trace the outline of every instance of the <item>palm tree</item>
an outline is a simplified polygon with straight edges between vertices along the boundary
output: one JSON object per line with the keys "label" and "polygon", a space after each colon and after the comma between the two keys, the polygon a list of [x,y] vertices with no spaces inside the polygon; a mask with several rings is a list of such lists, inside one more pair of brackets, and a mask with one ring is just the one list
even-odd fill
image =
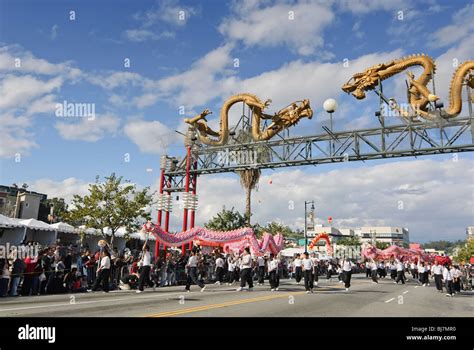
{"label": "palm tree", "polygon": [[246,225],[250,228],[251,206],[251,193],[253,189],[255,189],[258,184],[260,177],[261,173],[260,169],[247,169],[239,172],[238,173],[240,177],[240,181],[241,185],[245,188],[246,192],[246,206],[245,213]]}
{"label": "palm tree", "polygon": [[[258,184],[261,174],[261,169],[249,168],[237,172],[240,177],[240,182],[242,186],[246,191],[246,207],[245,214],[246,224],[249,228],[251,226],[250,222],[251,212],[251,198],[252,190],[258,188]],[[263,145],[256,148],[256,157],[255,161],[259,163],[267,162],[270,157],[269,149]],[[241,130],[236,138],[237,142],[244,143],[249,143],[253,141],[250,130]],[[253,152],[253,148],[242,151]]]}

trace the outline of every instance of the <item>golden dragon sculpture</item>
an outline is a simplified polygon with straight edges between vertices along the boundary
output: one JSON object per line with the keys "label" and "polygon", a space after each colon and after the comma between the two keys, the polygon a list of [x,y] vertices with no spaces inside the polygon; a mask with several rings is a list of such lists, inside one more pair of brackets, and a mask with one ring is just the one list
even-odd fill
{"label": "golden dragon sculpture", "polygon": [[[407,118],[419,116],[428,120],[433,120],[438,117],[433,108],[430,108],[430,103],[437,101],[439,97],[431,93],[427,86],[435,73],[436,67],[433,59],[423,54],[418,54],[391,61],[387,63],[379,64],[373,66],[361,73],[356,73],[347,83],[342,86],[342,90],[353,95],[358,99],[364,99],[366,91],[374,89],[381,81],[385,80],[411,67],[420,66],[424,69],[421,75],[416,80],[413,72],[407,72],[409,87],[408,91],[409,99],[409,104],[414,113],[408,112],[399,107],[394,99],[392,108],[398,110],[403,117]],[[449,108],[441,110],[439,115],[444,118],[453,118],[460,114],[462,107],[462,90],[463,84],[467,84],[469,87],[474,88],[474,61],[470,60],[463,63],[458,67],[454,73],[451,81],[449,97]]]}
{"label": "golden dragon sculpture", "polygon": [[[199,140],[204,144],[214,146],[218,146],[227,144],[229,137],[229,119],[228,114],[231,107],[237,103],[242,102],[249,106],[253,112],[251,134],[254,141],[268,140],[278,133],[287,128],[295,125],[304,117],[311,119],[313,114],[309,100],[297,101],[282,109],[273,115],[262,113],[270,104],[272,100],[267,100],[263,102],[255,95],[248,93],[243,93],[232,96],[226,100],[221,108],[220,117],[220,127],[219,131],[213,130],[207,123],[206,116],[212,113],[207,108],[201,113],[192,118],[186,118],[184,121],[196,129],[198,133]],[[262,119],[272,120],[271,124],[262,131],[261,124]]]}

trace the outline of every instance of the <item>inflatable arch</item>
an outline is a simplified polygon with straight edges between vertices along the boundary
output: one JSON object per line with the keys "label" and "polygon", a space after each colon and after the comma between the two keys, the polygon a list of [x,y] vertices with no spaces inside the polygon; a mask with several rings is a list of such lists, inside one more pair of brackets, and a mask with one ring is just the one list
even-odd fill
{"label": "inflatable arch", "polygon": [[317,242],[322,239],[325,240],[326,244],[326,248],[327,254],[332,256],[333,254],[333,250],[331,244],[329,235],[327,233],[323,232],[323,233],[318,234],[311,242],[309,245],[309,249],[312,250]]}

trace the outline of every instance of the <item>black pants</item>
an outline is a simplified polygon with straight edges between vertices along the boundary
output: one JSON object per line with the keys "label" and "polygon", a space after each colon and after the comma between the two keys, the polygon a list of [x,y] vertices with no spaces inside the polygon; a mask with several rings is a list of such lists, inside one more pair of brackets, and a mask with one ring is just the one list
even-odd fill
{"label": "black pants", "polygon": [[235,270],[233,271],[228,271],[227,273],[227,277],[228,283],[233,283],[236,279],[236,274]]}
{"label": "black pants", "polygon": [[397,271],[397,276],[396,283],[398,284],[399,280],[400,281],[403,283],[401,284],[405,284],[405,279],[404,272],[402,271]]}
{"label": "black pants", "polygon": [[434,276],[436,288],[438,291],[442,291],[442,275],[440,274],[435,274]]}
{"label": "black pants", "polygon": [[377,270],[373,270],[372,269],[371,274],[372,281],[378,283],[377,276]]}
{"label": "black pants", "polygon": [[306,291],[308,291],[312,290],[314,286],[313,283],[313,275],[311,270],[305,270],[304,273],[304,277],[305,287]]}
{"label": "black pants", "polygon": [[271,288],[272,289],[278,288],[279,284],[279,280],[277,271],[275,270],[269,272],[269,280]]}
{"label": "black pants", "polygon": [[457,278],[457,279],[453,281],[453,290],[456,292],[460,292],[461,290],[461,282],[459,278]]}
{"label": "black pants", "polygon": [[240,287],[242,287],[242,288],[246,286],[246,282],[247,284],[248,282],[249,288],[253,288],[252,272],[251,268],[244,268],[246,269],[242,269],[240,273]]}
{"label": "black pants", "polygon": [[371,269],[370,268],[366,268],[366,275],[367,279],[369,277],[371,277]]}
{"label": "black pants", "polygon": [[92,287],[92,291],[98,290],[97,289],[101,283],[102,285],[102,290],[106,292],[110,291],[109,290],[109,285],[110,269],[104,269],[100,270],[96,279]]}
{"label": "black pants", "polygon": [[344,271],[343,274],[343,280],[345,284],[345,288],[350,288],[351,285],[350,284],[351,279],[352,271]]}
{"label": "black pants", "polygon": [[447,293],[451,295],[454,294],[453,283],[453,281],[451,280],[447,280],[445,283],[445,285]]}
{"label": "black pants", "polygon": [[223,279],[224,271],[223,267],[217,267],[216,270],[216,278],[218,282],[222,283]]}
{"label": "black pants", "polygon": [[300,267],[295,267],[295,278],[296,282],[300,282],[302,278],[302,268]]}
{"label": "black pants", "polygon": [[145,283],[149,285],[151,284],[150,278],[150,271],[151,267],[149,266],[143,266],[140,273],[139,278],[139,284],[138,289],[143,292]]}
{"label": "black pants", "polygon": [[397,276],[397,271],[395,270],[390,270],[391,272],[391,279],[395,280]]}
{"label": "black pants", "polygon": [[313,277],[314,281],[318,282],[319,278],[319,273],[318,268],[314,268],[313,271]]}
{"label": "black pants", "polygon": [[264,266],[259,266],[258,269],[258,282],[259,284],[263,284],[264,282],[264,278],[265,270]]}
{"label": "black pants", "polygon": [[204,286],[204,285],[198,278],[197,267],[190,267],[187,276],[186,286],[185,288],[186,290],[190,290],[191,283],[193,283],[197,285],[201,288],[205,287]]}

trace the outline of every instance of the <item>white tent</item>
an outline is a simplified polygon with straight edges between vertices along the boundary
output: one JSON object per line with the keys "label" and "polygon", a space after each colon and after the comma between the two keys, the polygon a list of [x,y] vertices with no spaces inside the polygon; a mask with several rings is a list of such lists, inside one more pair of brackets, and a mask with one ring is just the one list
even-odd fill
{"label": "white tent", "polygon": [[299,253],[300,254],[304,253],[304,248],[286,248],[281,251],[281,255],[285,256],[286,257],[293,257],[297,254]]}
{"label": "white tent", "polygon": [[71,225],[63,222],[59,222],[50,225],[48,225],[56,231],[60,232],[64,232],[71,233],[75,232],[75,228]]}
{"label": "white tent", "polygon": [[4,245],[8,243],[12,245],[20,245],[24,241],[26,233],[26,228],[18,219],[10,218],[0,214],[0,244]]}
{"label": "white tent", "polygon": [[48,224],[42,221],[41,221],[34,219],[27,219],[23,220],[18,221],[25,226],[30,229],[48,231],[54,231],[54,229]]}
{"label": "white tent", "polygon": [[23,227],[24,225],[20,223],[21,222],[17,219],[11,218],[0,214],[0,227],[6,228]]}
{"label": "white tent", "polygon": [[25,226],[27,230],[26,231],[26,241],[35,241],[39,243],[44,246],[48,246],[53,244],[56,240],[57,232],[48,224],[44,222],[34,219],[27,219],[18,221]]}

